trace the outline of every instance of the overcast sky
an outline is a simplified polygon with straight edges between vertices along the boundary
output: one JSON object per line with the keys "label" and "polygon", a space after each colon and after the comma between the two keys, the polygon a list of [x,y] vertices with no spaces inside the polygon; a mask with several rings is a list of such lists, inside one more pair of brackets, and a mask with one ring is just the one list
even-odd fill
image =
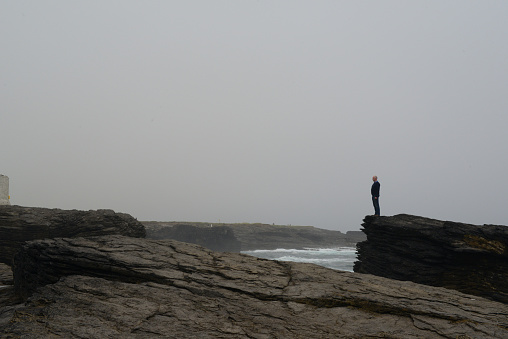
{"label": "overcast sky", "polygon": [[381,186],[381,214],[388,215],[403,213],[476,224],[508,224],[507,204],[508,180],[508,1],[191,1],[5,1],[0,2],[0,137],[0,173],[9,176],[11,203],[16,205],[85,210],[106,208],[131,214],[139,220],[231,222],[255,222],[302,225],[345,231],[360,229],[364,216],[373,213],[370,191],[372,175],[378,175]]}

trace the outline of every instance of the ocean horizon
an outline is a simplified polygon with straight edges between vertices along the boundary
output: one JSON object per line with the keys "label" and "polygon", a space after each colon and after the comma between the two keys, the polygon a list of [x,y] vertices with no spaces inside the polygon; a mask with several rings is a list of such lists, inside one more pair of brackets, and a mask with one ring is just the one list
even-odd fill
{"label": "ocean horizon", "polygon": [[293,249],[258,250],[245,251],[241,251],[241,253],[250,255],[255,257],[273,260],[284,261],[311,263],[333,269],[345,271],[353,272],[353,267],[357,257],[356,248],[354,247],[338,247],[336,248],[315,248]]}

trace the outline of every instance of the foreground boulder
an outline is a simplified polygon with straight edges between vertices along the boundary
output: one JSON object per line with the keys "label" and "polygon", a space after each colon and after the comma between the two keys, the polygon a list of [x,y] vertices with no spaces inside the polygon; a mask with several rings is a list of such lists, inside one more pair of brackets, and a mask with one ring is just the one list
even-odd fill
{"label": "foreground boulder", "polygon": [[20,249],[22,244],[26,241],[49,238],[109,235],[116,234],[134,237],[145,237],[145,231],[144,226],[130,215],[121,213],[116,213],[111,210],[86,211],[51,209],[15,206],[0,206],[0,263],[11,265],[14,254]]}
{"label": "foreground boulder", "polygon": [[364,219],[363,230],[367,236],[367,241],[357,244],[358,260],[353,267],[355,272],[367,273],[398,280],[407,280],[427,285],[444,287],[503,302],[508,304],[508,226],[488,225],[479,226],[432,219],[403,214],[390,217],[382,217],[368,216]]}
{"label": "foreground boulder", "polygon": [[18,294],[28,298],[25,304],[16,309],[8,322],[0,323],[0,331],[8,337],[117,338],[340,338],[386,337],[411,338],[479,338],[508,337],[508,305],[463,294],[456,291],[329,269],[311,264],[270,261],[236,253],[212,252],[196,245],[169,240],[152,240],[115,236],[40,240],[26,244],[15,258],[14,278]]}

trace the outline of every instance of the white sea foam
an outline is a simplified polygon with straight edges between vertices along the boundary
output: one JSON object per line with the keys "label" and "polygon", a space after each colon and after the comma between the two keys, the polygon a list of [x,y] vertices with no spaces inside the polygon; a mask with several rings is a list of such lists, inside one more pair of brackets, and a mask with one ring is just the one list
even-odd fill
{"label": "white sea foam", "polygon": [[273,260],[312,263],[334,269],[349,271],[353,272],[353,266],[356,259],[356,248],[352,247],[342,247],[338,248],[317,248],[295,249],[258,250],[248,251],[241,252],[247,254],[257,257]]}

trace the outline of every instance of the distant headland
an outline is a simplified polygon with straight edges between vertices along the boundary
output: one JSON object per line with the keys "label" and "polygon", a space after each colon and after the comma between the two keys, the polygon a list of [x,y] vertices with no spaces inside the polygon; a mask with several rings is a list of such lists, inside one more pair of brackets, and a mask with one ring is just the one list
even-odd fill
{"label": "distant headland", "polygon": [[222,223],[216,224],[200,222],[169,222],[141,221],[147,232],[147,238],[154,239],[172,239],[197,244],[216,251],[236,252],[254,250],[268,250],[281,248],[292,249],[315,248],[331,248],[353,246],[358,242],[366,240],[365,234],[360,231],[350,231],[345,234],[339,231],[321,229],[310,226],[292,226],[255,223]]}

